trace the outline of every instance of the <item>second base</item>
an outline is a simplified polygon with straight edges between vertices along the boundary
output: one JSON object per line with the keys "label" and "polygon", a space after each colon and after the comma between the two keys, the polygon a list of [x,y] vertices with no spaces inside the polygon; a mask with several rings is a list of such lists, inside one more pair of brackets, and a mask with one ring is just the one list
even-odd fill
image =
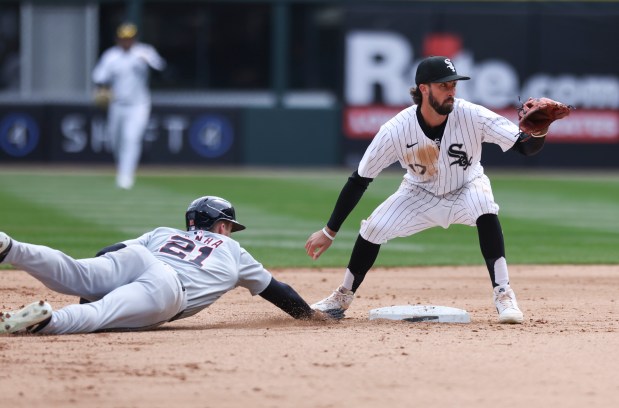
{"label": "second base", "polygon": [[399,306],[392,306],[379,308],[370,310],[369,315],[370,320],[378,319],[401,320],[412,322],[427,322],[450,323],[470,323],[470,316],[466,310],[446,306],[426,305],[403,305]]}

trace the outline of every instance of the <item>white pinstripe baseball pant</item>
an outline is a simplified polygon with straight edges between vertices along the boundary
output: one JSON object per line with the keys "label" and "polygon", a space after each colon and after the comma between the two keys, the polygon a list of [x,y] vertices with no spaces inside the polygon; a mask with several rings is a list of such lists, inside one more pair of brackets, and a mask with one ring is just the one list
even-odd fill
{"label": "white pinstripe baseball pant", "polygon": [[360,230],[360,235],[368,241],[377,244],[383,244],[396,237],[406,237],[432,227],[439,226],[446,228],[453,224],[476,226],[476,219],[483,214],[498,214],[499,206],[495,203],[489,179],[486,175],[481,175],[459,189],[439,197],[423,189],[404,180],[396,192],[389,197],[375,209],[367,220],[363,220]]}

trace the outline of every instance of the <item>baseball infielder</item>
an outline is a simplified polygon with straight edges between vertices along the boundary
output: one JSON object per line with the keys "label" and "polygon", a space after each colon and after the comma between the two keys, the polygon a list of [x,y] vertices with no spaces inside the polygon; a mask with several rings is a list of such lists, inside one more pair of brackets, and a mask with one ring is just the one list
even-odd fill
{"label": "baseball infielder", "polygon": [[523,316],[510,285],[502,232],[498,217],[499,207],[494,199],[490,183],[480,162],[483,142],[498,144],[503,151],[513,149],[525,155],[535,154],[542,149],[547,131],[537,135],[530,135],[520,132],[517,125],[485,108],[455,97],[457,81],[471,79],[457,74],[453,64],[448,57],[436,56],[425,59],[419,64],[416,74],[416,86],[410,90],[414,105],[405,109],[382,126],[367,149],[357,169],[350,177],[341,192],[326,227],[309,236],[305,247],[308,255],[315,259],[328,249],[342,224],[361,198],[368,185],[384,169],[397,161],[407,171],[398,190],[374,210],[367,220],[363,220],[342,284],[329,297],[311,306],[339,318],[343,317],[364,277],[376,260],[381,245],[394,238],[410,236],[428,228],[439,226],[445,228],[452,224],[462,224],[477,227],[481,251],[488,269],[493,288],[493,297],[501,323],[522,323]]}
{"label": "baseball infielder", "polygon": [[0,333],[27,331],[50,334],[86,333],[112,329],[134,330],[151,328],[172,320],[188,317],[209,306],[227,292],[238,286],[246,287],[252,295],[259,295],[295,318],[321,320],[329,316],[312,310],[293,288],[277,280],[238,243],[230,237],[231,233],[246,228],[236,221],[235,210],[229,202],[219,197],[207,196],[192,201],[185,214],[187,231],[164,227],[158,228],[139,237],[104,248],[95,258],[76,260],[61,252],[47,247],[20,242],[0,232],[0,261],[24,270],[54,291],[87,299],[90,303],[70,305],[54,312],[47,302],[35,302],[17,311],[0,315]]}
{"label": "baseball infielder", "polygon": [[166,62],[151,45],[136,42],[137,30],[136,26],[132,24],[122,24],[117,31],[117,45],[105,51],[93,71],[92,77],[96,87],[111,88],[111,102],[108,109],[107,131],[113,144],[115,157],[117,164],[117,172],[116,183],[119,188],[126,189],[131,189],[135,180],[135,173],[140,159],[142,148],[142,140],[147,126],[151,108],[151,99],[148,84],[150,68],[161,71],[165,68]]}

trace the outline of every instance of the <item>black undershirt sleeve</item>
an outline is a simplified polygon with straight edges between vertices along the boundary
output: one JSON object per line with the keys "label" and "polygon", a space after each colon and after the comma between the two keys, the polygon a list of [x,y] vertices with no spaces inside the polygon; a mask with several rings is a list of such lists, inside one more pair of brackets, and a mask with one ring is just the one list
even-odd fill
{"label": "black undershirt sleeve", "polygon": [[118,243],[111,245],[101,249],[100,251],[96,253],[96,257],[98,257],[104,255],[105,253],[112,252],[122,249],[126,247],[126,244],[122,243]]}
{"label": "black undershirt sleeve", "polygon": [[545,142],[545,137],[532,137],[531,135],[521,132],[520,131],[519,138],[514,145],[510,150],[514,150],[521,154],[525,156],[532,156],[536,154],[541,151]]}
{"label": "black undershirt sleeve", "polygon": [[337,232],[350,213],[355,207],[360,200],[373,178],[360,177],[356,169],[348,179],[341,191],[327,225],[333,231]]}
{"label": "black undershirt sleeve", "polygon": [[285,283],[277,281],[273,276],[269,284],[259,295],[266,300],[270,302],[291,316],[296,319],[308,319],[314,312],[301,296],[291,287]]}

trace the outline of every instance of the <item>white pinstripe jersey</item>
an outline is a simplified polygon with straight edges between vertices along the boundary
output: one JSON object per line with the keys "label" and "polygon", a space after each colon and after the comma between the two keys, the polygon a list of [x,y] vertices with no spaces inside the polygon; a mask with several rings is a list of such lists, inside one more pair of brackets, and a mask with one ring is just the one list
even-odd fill
{"label": "white pinstripe jersey", "polygon": [[453,111],[449,115],[439,149],[434,141],[428,138],[422,130],[416,117],[417,105],[406,108],[382,126],[367,149],[358,167],[358,172],[361,177],[374,178],[384,169],[398,161],[407,172],[403,178],[408,182],[418,186],[436,195],[443,195],[458,189],[471,180],[483,174],[483,168],[481,164],[482,143],[487,142],[499,145],[504,152],[512,147],[518,138],[519,129],[516,124],[484,107],[456,98]]}

